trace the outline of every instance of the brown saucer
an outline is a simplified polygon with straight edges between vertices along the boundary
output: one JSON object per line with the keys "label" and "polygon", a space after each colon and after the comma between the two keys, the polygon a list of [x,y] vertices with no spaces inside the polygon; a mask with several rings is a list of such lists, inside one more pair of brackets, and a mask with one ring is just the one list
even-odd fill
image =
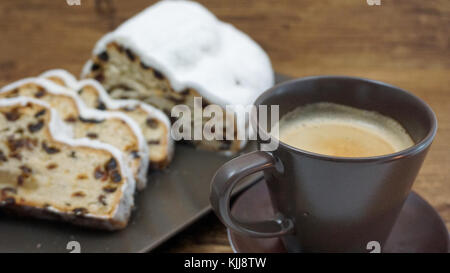
{"label": "brown saucer", "polygon": [[[395,224],[391,234],[382,252],[389,253],[414,253],[423,252],[446,253],[450,251],[449,238],[449,234],[444,223],[434,208],[430,205],[416,193],[411,192],[406,201]],[[273,215],[273,210],[265,181],[262,180],[247,190],[239,196],[232,205],[232,212],[235,217],[252,221],[268,219]],[[231,246],[235,252],[242,253],[285,253],[286,249],[279,238],[254,238],[243,236],[228,230],[228,235]]]}

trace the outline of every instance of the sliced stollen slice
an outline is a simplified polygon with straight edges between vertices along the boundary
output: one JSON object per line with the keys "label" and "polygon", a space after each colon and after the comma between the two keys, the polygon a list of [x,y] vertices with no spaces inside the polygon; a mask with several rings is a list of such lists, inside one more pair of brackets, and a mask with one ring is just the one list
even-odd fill
{"label": "sliced stollen slice", "polygon": [[74,92],[49,80],[41,78],[28,78],[10,84],[0,89],[0,98],[8,98],[20,96],[35,98],[46,102],[55,109],[64,121],[73,128],[75,138],[85,138],[94,139],[114,146],[127,155],[127,162],[130,166],[136,179],[138,189],[144,189],[147,181],[148,159],[148,148],[139,126],[130,118],[122,113],[111,113],[88,108]]}
{"label": "sliced stollen slice", "polygon": [[43,101],[25,97],[0,99],[0,209],[23,216],[66,221],[79,225],[110,230],[122,229],[127,225],[134,202],[135,181],[131,169],[127,166],[124,154],[116,148],[111,145],[88,139],[72,139],[72,128],[63,122],[56,111]]}
{"label": "sliced stollen slice", "polygon": [[[231,25],[219,20],[203,6],[193,1],[160,1],[139,13],[122,24],[115,30],[107,34],[98,41],[93,51],[92,57],[86,64],[82,72],[82,78],[94,78],[102,84],[113,99],[135,99],[152,105],[163,110],[169,117],[173,106],[181,104],[187,105],[193,114],[194,97],[202,97],[201,106],[203,110],[211,104],[219,105],[224,111],[223,116],[237,119],[234,123],[227,123],[226,128],[214,128],[215,132],[220,133],[225,129],[229,132],[236,131],[243,126],[249,131],[248,118],[235,106],[244,105],[251,105],[258,96],[274,84],[274,75],[270,60],[262,48],[248,36]],[[246,144],[245,139],[237,139],[236,134],[228,133],[228,139],[194,140],[189,142],[199,148],[217,151],[236,152]],[[200,120],[205,128],[210,119],[205,118]]]}
{"label": "sliced stollen slice", "polygon": [[40,75],[41,76],[54,81],[59,84],[66,86],[76,91],[85,104],[89,107],[95,108],[99,110],[116,111],[122,112],[134,120],[139,126],[144,136],[146,142],[149,147],[150,168],[155,169],[163,169],[168,166],[172,158],[174,150],[174,144],[170,134],[170,121],[166,115],[160,110],[150,105],[134,100],[117,100],[111,99],[105,90],[97,81],[90,79],[84,80],[77,82],[72,74],[62,69],[50,70]]}

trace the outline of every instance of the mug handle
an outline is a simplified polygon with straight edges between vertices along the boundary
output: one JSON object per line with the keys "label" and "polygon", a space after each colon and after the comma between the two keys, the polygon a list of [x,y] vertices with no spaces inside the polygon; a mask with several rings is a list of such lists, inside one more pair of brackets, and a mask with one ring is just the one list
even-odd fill
{"label": "mug handle", "polygon": [[294,227],[293,221],[280,213],[278,213],[274,219],[255,222],[243,222],[233,217],[230,210],[230,199],[232,191],[236,184],[242,179],[249,175],[262,170],[275,167],[276,161],[272,154],[262,151],[256,151],[238,157],[227,162],[217,171],[212,180],[211,187],[210,200],[212,207],[221,221],[229,228],[237,232],[247,236],[264,238],[275,237],[286,234],[293,233]]}

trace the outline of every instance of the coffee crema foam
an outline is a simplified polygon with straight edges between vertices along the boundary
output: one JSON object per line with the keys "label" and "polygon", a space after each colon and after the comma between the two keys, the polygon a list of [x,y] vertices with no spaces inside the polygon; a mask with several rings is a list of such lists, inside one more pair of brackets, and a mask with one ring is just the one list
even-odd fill
{"label": "coffee crema foam", "polygon": [[279,122],[275,126],[279,125],[279,140],[287,144],[303,150],[320,154],[342,157],[365,157],[376,156],[394,153],[405,149],[414,145],[413,141],[402,125],[393,119],[376,112],[351,107],[343,105],[325,102],[320,102],[299,107],[283,116]]}

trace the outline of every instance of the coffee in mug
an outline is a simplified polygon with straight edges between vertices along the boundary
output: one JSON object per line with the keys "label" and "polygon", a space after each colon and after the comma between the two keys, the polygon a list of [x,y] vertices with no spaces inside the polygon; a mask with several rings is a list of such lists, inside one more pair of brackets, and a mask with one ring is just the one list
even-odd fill
{"label": "coffee in mug", "polygon": [[408,148],[414,145],[413,141],[402,125],[392,118],[386,116],[374,111],[370,111],[333,103],[323,102],[318,102],[298,107],[283,116],[275,126],[279,126],[279,135],[278,139],[291,146],[307,151],[325,155],[344,157],[367,157],[376,156],[394,153]]}
{"label": "coffee in mug", "polygon": [[[271,109],[279,109],[280,124],[268,133],[265,126],[272,123],[272,115],[266,121],[257,111],[250,117],[258,132],[258,142],[260,149],[233,159],[222,166],[212,179],[210,200],[212,207],[220,219],[228,228],[243,235],[262,238],[280,237],[288,252],[367,252],[371,243],[379,243],[382,252],[389,235],[437,131],[437,120],[431,108],[418,97],[402,89],[376,81],[351,77],[335,76],[319,76],[293,80],[277,85],[260,95],[254,103],[256,107],[265,106]],[[234,217],[230,211],[231,194],[236,185],[245,177],[260,171],[264,173],[264,180],[259,182],[267,185],[274,213],[272,218],[256,221]],[[281,136],[275,149],[270,151],[261,149],[268,140],[277,139],[276,135]]]}

